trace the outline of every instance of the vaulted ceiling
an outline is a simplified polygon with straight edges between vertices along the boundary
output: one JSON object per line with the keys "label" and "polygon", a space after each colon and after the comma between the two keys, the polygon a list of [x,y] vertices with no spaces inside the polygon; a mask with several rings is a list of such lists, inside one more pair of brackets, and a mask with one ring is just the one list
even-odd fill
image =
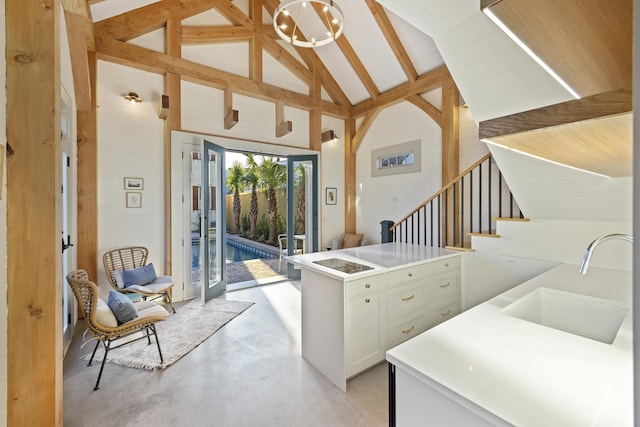
{"label": "vaulted ceiling", "polygon": [[[279,0],[132,0],[90,0],[89,20],[93,23],[96,54],[101,58],[155,72],[174,71],[186,79],[267,100],[282,100],[292,106],[305,109],[320,108],[324,114],[343,118],[363,116],[375,109],[405,100],[412,102],[436,120],[441,102],[440,87],[449,75],[438,50],[430,37],[372,0],[341,0],[339,4],[344,13],[345,25],[343,35],[334,43],[312,49],[294,47],[279,38],[274,31],[272,16]],[[177,18],[182,26],[177,34],[170,35],[164,24]],[[173,47],[165,46],[165,31],[168,38],[180,38]]]}

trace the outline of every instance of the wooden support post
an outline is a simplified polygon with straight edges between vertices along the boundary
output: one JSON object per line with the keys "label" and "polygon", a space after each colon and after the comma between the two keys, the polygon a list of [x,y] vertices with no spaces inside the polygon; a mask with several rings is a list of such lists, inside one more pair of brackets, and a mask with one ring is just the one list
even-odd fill
{"label": "wooden support post", "polygon": [[78,158],[77,165],[78,172],[77,189],[78,216],[77,263],[78,268],[84,269],[92,280],[97,280],[98,270],[98,248],[97,169],[98,158],[97,141],[97,106],[96,102],[97,74],[97,57],[95,52],[88,52],[88,58],[91,94],[91,105],[89,111],[78,111],[77,116],[78,120],[77,131],[77,154]]}
{"label": "wooden support post", "polygon": [[[444,186],[459,175],[459,91],[452,78],[448,78],[444,83],[442,89],[442,185]],[[459,224],[461,219],[459,209],[460,205],[459,194],[459,190],[458,192],[456,204],[458,212],[454,212],[454,198],[452,193],[448,200],[448,214],[446,235],[449,237],[443,244],[443,246],[456,245],[453,241],[453,219],[456,218],[456,224]]]}
{"label": "wooden support post", "polygon": [[275,137],[281,137],[286,135],[292,131],[292,121],[284,121],[284,102],[280,100],[276,102],[276,122]]}
{"label": "wooden support post", "polygon": [[6,418],[1,424],[11,426],[63,426],[62,340],[61,197],[60,52],[60,0],[45,0],[36,2],[19,0],[6,0],[6,138],[12,152],[7,159],[7,240],[6,244],[7,264],[7,320],[6,375]]}
{"label": "wooden support post", "polygon": [[[172,238],[171,227],[172,223],[171,204],[172,200],[171,183],[171,130],[181,130],[181,76],[176,73],[167,72],[165,75],[165,92],[171,101],[171,105],[165,122],[164,143],[165,185],[165,240],[166,244],[165,249],[165,270],[168,275],[172,274]],[[177,58],[181,58],[181,21],[178,17],[167,20],[165,35],[165,46],[167,54]]]}
{"label": "wooden support post", "polygon": [[351,145],[356,133],[355,129],[356,127],[355,119],[347,119],[345,122],[345,136],[344,155],[345,169],[344,173],[345,185],[345,222],[344,229],[345,233],[356,233],[356,154]]}
{"label": "wooden support post", "polygon": [[[309,148],[316,151],[322,151],[322,109],[314,108],[309,111]],[[312,71],[312,83],[310,87],[310,94],[314,101],[319,101],[321,97],[321,74],[317,67],[314,67]]]}
{"label": "wooden support post", "polygon": [[227,87],[224,91],[224,129],[228,130],[232,128],[238,123],[239,119],[239,114],[238,110],[233,109],[233,93],[231,89]]}

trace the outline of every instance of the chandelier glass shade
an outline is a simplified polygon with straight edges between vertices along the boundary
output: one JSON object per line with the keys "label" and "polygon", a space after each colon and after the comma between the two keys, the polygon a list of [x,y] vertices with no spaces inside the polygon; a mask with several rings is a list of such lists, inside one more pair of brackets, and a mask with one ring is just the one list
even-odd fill
{"label": "chandelier glass shade", "polygon": [[275,31],[282,39],[295,46],[310,48],[322,46],[334,41],[343,33],[344,16],[339,6],[332,0],[283,0],[274,13],[273,22]]}

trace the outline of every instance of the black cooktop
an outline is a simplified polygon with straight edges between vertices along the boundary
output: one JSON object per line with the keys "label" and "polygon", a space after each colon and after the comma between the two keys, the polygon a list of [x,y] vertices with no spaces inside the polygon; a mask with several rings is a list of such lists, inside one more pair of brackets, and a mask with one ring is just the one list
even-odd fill
{"label": "black cooktop", "polygon": [[336,258],[324,259],[326,260],[313,261],[314,263],[340,271],[349,274],[361,272],[373,269],[373,267],[356,263],[351,261],[347,261],[342,259]]}

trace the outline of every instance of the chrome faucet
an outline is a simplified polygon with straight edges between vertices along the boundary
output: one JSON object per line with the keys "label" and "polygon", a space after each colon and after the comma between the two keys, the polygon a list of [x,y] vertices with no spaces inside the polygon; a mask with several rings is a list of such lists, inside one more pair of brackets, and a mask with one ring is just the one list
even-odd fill
{"label": "chrome faucet", "polygon": [[598,245],[608,240],[615,239],[619,239],[628,241],[633,243],[633,236],[624,234],[614,233],[615,234],[610,234],[599,237],[590,243],[586,250],[580,269],[580,273],[586,274],[590,261],[593,252]]}

